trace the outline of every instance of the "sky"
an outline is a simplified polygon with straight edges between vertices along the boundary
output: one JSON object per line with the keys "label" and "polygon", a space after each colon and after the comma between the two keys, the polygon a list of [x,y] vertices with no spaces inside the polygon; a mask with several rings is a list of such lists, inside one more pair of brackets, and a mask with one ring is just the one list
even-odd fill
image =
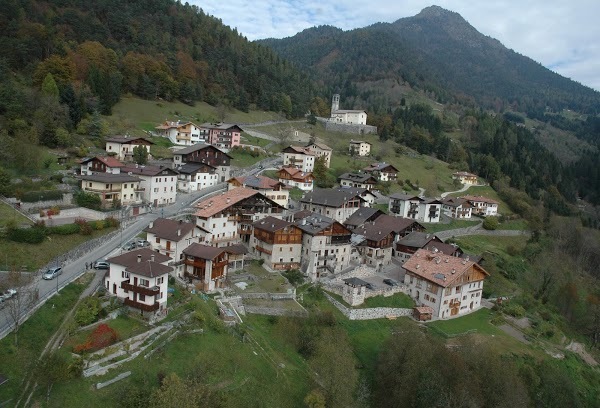
{"label": "sky", "polygon": [[187,0],[203,9],[205,13],[215,16],[250,40],[288,37],[308,28],[321,25],[329,25],[346,30],[363,27],[379,22],[392,22],[404,17],[414,16],[427,6],[436,5],[458,13],[481,33],[497,39],[505,46],[538,62],[561,75],[600,91],[600,0],[488,0],[484,1],[462,0],[437,0],[433,3],[420,0],[346,0],[335,2],[324,0]]}

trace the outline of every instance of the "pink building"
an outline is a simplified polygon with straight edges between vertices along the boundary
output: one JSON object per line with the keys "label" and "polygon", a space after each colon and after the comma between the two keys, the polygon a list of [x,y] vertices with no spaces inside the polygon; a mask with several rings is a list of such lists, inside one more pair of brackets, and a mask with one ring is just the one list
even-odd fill
{"label": "pink building", "polygon": [[200,126],[201,130],[208,130],[208,142],[213,145],[221,149],[229,149],[240,145],[240,140],[242,129],[237,125],[221,123],[205,123]]}

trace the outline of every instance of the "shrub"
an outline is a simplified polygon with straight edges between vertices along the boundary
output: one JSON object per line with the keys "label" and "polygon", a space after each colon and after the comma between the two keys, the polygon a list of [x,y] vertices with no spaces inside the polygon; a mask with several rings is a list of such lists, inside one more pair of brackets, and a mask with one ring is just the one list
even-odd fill
{"label": "shrub", "polygon": [[495,230],[499,227],[499,222],[498,217],[493,216],[490,216],[486,217],[483,223],[483,228],[487,230]]}
{"label": "shrub", "polygon": [[120,223],[119,220],[112,216],[111,216],[104,219],[105,227],[109,228],[114,227],[114,228],[119,227]]}
{"label": "shrub", "polygon": [[76,353],[80,353],[98,350],[109,346],[117,342],[118,338],[118,334],[114,329],[103,323],[98,326],[88,337],[86,342],[75,346],[73,350]]}
{"label": "shrub", "polygon": [[94,194],[83,192],[85,191],[78,191],[74,196],[75,201],[77,205],[83,207],[97,210],[101,210],[101,201],[100,197]]}
{"label": "shrub", "polygon": [[75,314],[75,320],[79,326],[85,326],[90,324],[97,320],[100,314],[101,308],[100,300],[96,297],[87,297],[81,304],[78,308]]}
{"label": "shrub", "polygon": [[504,303],[502,306],[502,311],[507,314],[514,317],[520,318],[524,316],[525,314],[525,309],[520,305],[516,303],[512,302],[507,302],[509,303]]}
{"label": "shrub", "polygon": [[30,191],[22,193],[21,200],[24,202],[34,202],[50,200],[61,200],[63,197],[63,192],[56,190],[44,190],[42,191]]}
{"label": "shrub", "polygon": [[37,244],[43,242],[47,235],[47,230],[44,228],[30,227],[32,228],[10,228],[7,232],[6,238],[10,240],[15,242],[19,242],[33,244]]}
{"label": "shrub", "polygon": [[70,235],[75,234],[80,232],[80,228],[79,225],[75,224],[64,224],[66,225],[53,226],[48,228],[48,232],[51,234],[62,235]]}
{"label": "shrub", "polygon": [[297,286],[303,283],[304,281],[304,275],[300,271],[296,269],[291,269],[293,270],[288,270],[282,273],[283,276],[288,280],[291,285]]}
{"label": "shrub", "polygon": [[93,231],[92,226],[85,219],[81,218],[77,218],[76,220],[75,218],[75,224],[79,226],[79,233],[83,235],[90,235]]}

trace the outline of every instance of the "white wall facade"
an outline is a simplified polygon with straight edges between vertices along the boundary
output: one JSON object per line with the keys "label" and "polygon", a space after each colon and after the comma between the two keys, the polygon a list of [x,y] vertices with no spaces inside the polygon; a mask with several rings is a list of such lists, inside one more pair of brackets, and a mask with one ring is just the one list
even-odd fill
{"label": "white wall facade", "polygon": [[[343,244],[331,244],[331,236],[314,236],[304,233],[302,240],[302,266],[306,266],[306,272],[311,281],[317,280],[317,272],[326,272],[329,274],[335,274],[339,273],[350,265],[352,248],[351,243]],[[326,266],[330,267],[327,270]]]}
{"label": "white wall facade", "polygon": [[285,152],[284,157],[283,166],[292,166],[296,167],[300,169],[304,172],[313,172],[314,168],[315,158],[317,156],[300,153],[291,153]]}

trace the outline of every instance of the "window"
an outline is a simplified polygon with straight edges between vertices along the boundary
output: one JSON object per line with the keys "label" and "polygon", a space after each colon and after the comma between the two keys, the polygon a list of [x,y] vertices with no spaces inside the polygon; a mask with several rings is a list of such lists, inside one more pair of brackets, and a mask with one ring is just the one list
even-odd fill
{"label": "window", "polygon": [[163,295],[163,292],[159,292],[159,293],[156,298],[158,299],[156,300],[161,299],[162,299]]}
{"label": "window", "polygon": [[129,277],[129,272],[123,271],[122,272],[122,278],[124,278],[128,279]]}
{"label": "window", "polygon": [[159,244],[160,244],[160,238],[158,237],[156,237],[155,242]]}
{"label": "window", "polygon": [[157,282],[156,280],[157,285],[159,285],[163,283],[164,281],[164,277],[157,278]]}
{"label": "window", "polygon": [[289,250],[291,253],[293,249],[292,248],[291,246],[289,249]]}
{"label": "window", "polygon": [[141,301],[145,301],[145,295],[143,294],[139,294],[139,300]]}

